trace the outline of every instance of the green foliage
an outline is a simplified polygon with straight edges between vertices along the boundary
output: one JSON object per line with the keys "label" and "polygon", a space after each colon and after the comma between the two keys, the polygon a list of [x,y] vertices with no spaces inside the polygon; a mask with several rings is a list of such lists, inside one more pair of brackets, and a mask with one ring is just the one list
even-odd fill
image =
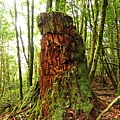
{"label": "green foliage", "polygon": [[59,107],[55,109],[55,112],[53,116],[52,115],[52,119],[57,120],[63,120],[63,118],[64,108],[63,110]]}
{"label": "green foliage", "polygon": [[[21,117],[19,116],[24,116],[28,114],[29,114],[29,120],[35,119],[33,118],[39,119],[42,114],[42,106],[44,102],[39,100],[38,97],[39,99],[39,94],[40,90],[37,82],[34,86],[30,87],[30,90],[26,92],[26,94],[23,100],[21,100],[17,99],[19,100],[15,100],[15,101],[14,103],[12,98],[12,100],[10,99],[11,100],[7,99],[3,99],[2,97],[0,104],[1,102],[0,107],[0,112],[2,112],[2,113],[6,111],[6,110],[9,111],[11,110],[11,112],[8,117],[9,118],[11,116],[13,116],[18,119]],[[28,111],[21,112],[25,107],[27,110]],[[18,98],[18,96],[16,96],[16,99]],[[19,90],[17,93],[18,95]],[[21,114],[18,114],[19,113]]]}
{"label": "green foliage", "polygon": [[[18,97],[19,93],[18,94],[19,88],[19,82],[18,67],[17,56],[17,52],[16,45],[17,47],[15,36],[15,31],[14,26],[15,28],[14,19],[15,21],[14,10],[14,4],[10,4],[14,2],[12,1],[5,3],[7,2],[3,0],[1,1],[0,2],[0,95],[1,97],[5,97],[7,96],[12,99],[12,95],[14,100],[20,98]],[[21,27],[21,33],[23,38],[24,46],[24,50],[26,51],[27,49],[27,44],[26,40],[27,36],[26,29],[26,11],[25,13],[26,7],[26,3],[24,0],[22,1],[17,1],[18,16],[19,20],[17,22],[17,26]],[[25,63],[24,54],[22,50],[20,38],[20,33],[19,36],[20,48],[22,68],[23,78],[23,91],[26,92],[26,88],[27,82],[26,77],[27,79],[27,63]],[[34,72],[33,79],[34,79],[33,83],[38,80],[38,66],[39,68],[38,61],[38,55],[39,53],[37,52],[38,44],[36,41],[38,38],[38,31],[36,31],[35,37],[35,44],[37,45],[35,48],[35,52],[34,59],[35,57],[34,66]],[[15,98],[15,94],[17,94],[16,96]],[[19,28],[18,31],[19,33]],[[26,53],[28,52],[24,52]],[[38,11],[38,8],[37,9]],[[35,14],[36,16],[36,13]],[[27,57],[27,54],[26,55]]]}

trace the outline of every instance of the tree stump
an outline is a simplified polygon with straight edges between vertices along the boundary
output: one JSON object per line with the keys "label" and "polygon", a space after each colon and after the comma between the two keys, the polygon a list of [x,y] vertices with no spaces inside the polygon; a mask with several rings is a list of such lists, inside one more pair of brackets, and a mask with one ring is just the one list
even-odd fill
{"label": "tree stump", "polygon": [[71,17],[60,12],[51,12],[49,13],[42,13],[38,16],[37,20],[38,26],[42,36],[41,44],[40,61],[40,67],[39,71],[40,77],[40,99],[45,102],[43,102],[42,107],[42,114],[43,118],[50,119],[54,119],[58,117],[62,119],[69,119],[69,117],[76,118],[77,120],[77,114],[75,114],[75,111],[82,111],[78,114],[82,114],[83,118],[88,116],[92,108],[92,104],[90,102],[91,94],[91,90],[89,86],[90,86],[88,78],[87,65],[84,48],[83,41],[81,37],[77,32],[75,26],[73,25],[73,21]]}

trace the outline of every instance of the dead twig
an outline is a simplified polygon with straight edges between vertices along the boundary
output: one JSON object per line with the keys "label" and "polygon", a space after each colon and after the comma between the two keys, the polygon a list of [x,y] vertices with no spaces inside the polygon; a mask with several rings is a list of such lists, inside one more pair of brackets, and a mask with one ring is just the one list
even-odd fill
{"label": "dead twig", "polygon": [[105,114],[111,107],[114,103],[118,101],[119,98],[120,100],[120,96],[119,96],[113,100],[108,106],[107,108],[102,111],[99,115],[96,120],[100,120],[103,114]]}

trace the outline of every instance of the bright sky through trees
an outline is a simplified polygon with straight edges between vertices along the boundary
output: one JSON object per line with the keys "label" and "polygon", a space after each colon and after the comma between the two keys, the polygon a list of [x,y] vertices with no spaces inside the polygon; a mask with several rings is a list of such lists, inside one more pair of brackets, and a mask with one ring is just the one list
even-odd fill
{"label": "bright sky through trees", "polygon": [[[27,11],[26,0],[16,0],[17,8],[18,16],[17,20],[18,30],[21,26],[22,34],[22,38],[24,42],[25,48],[27,48],[27,43],[28,45],[27,38]],[[41,5],[39,0],[34,0],[34,8],[35,6],[34,11],[34,46],[39,48],[40,47],[39,45],[41,37],[39,31],[37,27],[36,19],[37,15],[41,12],[45,12],[45,7],[46,7],[45,3]],[[4,3],[2,4],[0,4],[0,9],[3,8],[6,12],[6,14],[3,13],[3,14],[9,22],[14,23],[14,0],[0,0],[1,3]],[[14,55],[15,59],[17,60],[16,43],[16,39],[14,36],[14,40],[12,40],[9,44],[10,46],[10,50],[8,51],[10,55]],[[26,66],[25,60],[22,50],[21,40],[20,39],[20,43],[21,57],[22,69],[25,70],[25,66]],[[10,24],[11,27],[14,31],[14,24]],[[31,4],[30,6],[30,12],[31,10]],[[31,13],[30,14],[31,16]],[[26,53],[27,55],[27,52]]]}

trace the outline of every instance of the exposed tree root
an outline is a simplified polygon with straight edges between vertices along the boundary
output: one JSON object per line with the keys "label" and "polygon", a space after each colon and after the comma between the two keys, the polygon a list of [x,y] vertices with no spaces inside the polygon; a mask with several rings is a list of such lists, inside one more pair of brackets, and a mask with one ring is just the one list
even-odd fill
{"label": "exposed tree root", "polygon": [[[27,119],[31,120],[35,119],[40,120],[40,119],[42,120],[42,118],[41,118],[43,113],[42,112],[42,108],[43,108],[42,106],[44,103],[45,102],[39,99],[40,90],[38,82],[36,85],[31,87],[29,91],[26,95],[23,100],[19,101],[13,108],[12,106],[12,111],[4,115],[4,119],[6,120],[9,119],[13,119],[14,117],[14,120],[22,119],[27,120]],[[77,112],[72,109],[73,108],[64,109],[64,106],[63,107],[61,102],[60,101],[61,107],[61,108],[55,108],[57,109],[53,111],[53,115],[54,113],[55,115],[52,116],[56,118],[53,120],[57,120],[58,118],[56,114],[57,112],[58,116],[62,113],[59,113],[63,110],[65,112],[63,112],[65,116],[64,115],[62,119],[61,117],[61,120],[63,119],[67,120],[71,118],[73,119],[71,120],[77,119],[81,120],[85,119],[85,113],[83,111],[79,111]],[[88,118],[87,120],[94,120],[95,117],[96,119],[95,111],[93,108],[92,111],[89,113],[91,114]],[[63,109],[61,109],[62,107]]]}
{"label": "exposed tree root", "polygon": [[11,118],[28,118],[32,120],[34,117],[35,119],[37,115],[38,118],[39,115],[37,114],[40,114],[40,103],[41,105],[40,101],[41,102],[39,98],[40,90],[39,84],[38,82],[34,85],[36,86],[32,86],[26,95],[23,100],[19,101],[18,104],[16,104],[12,111],[6,118],[6,119]]}

